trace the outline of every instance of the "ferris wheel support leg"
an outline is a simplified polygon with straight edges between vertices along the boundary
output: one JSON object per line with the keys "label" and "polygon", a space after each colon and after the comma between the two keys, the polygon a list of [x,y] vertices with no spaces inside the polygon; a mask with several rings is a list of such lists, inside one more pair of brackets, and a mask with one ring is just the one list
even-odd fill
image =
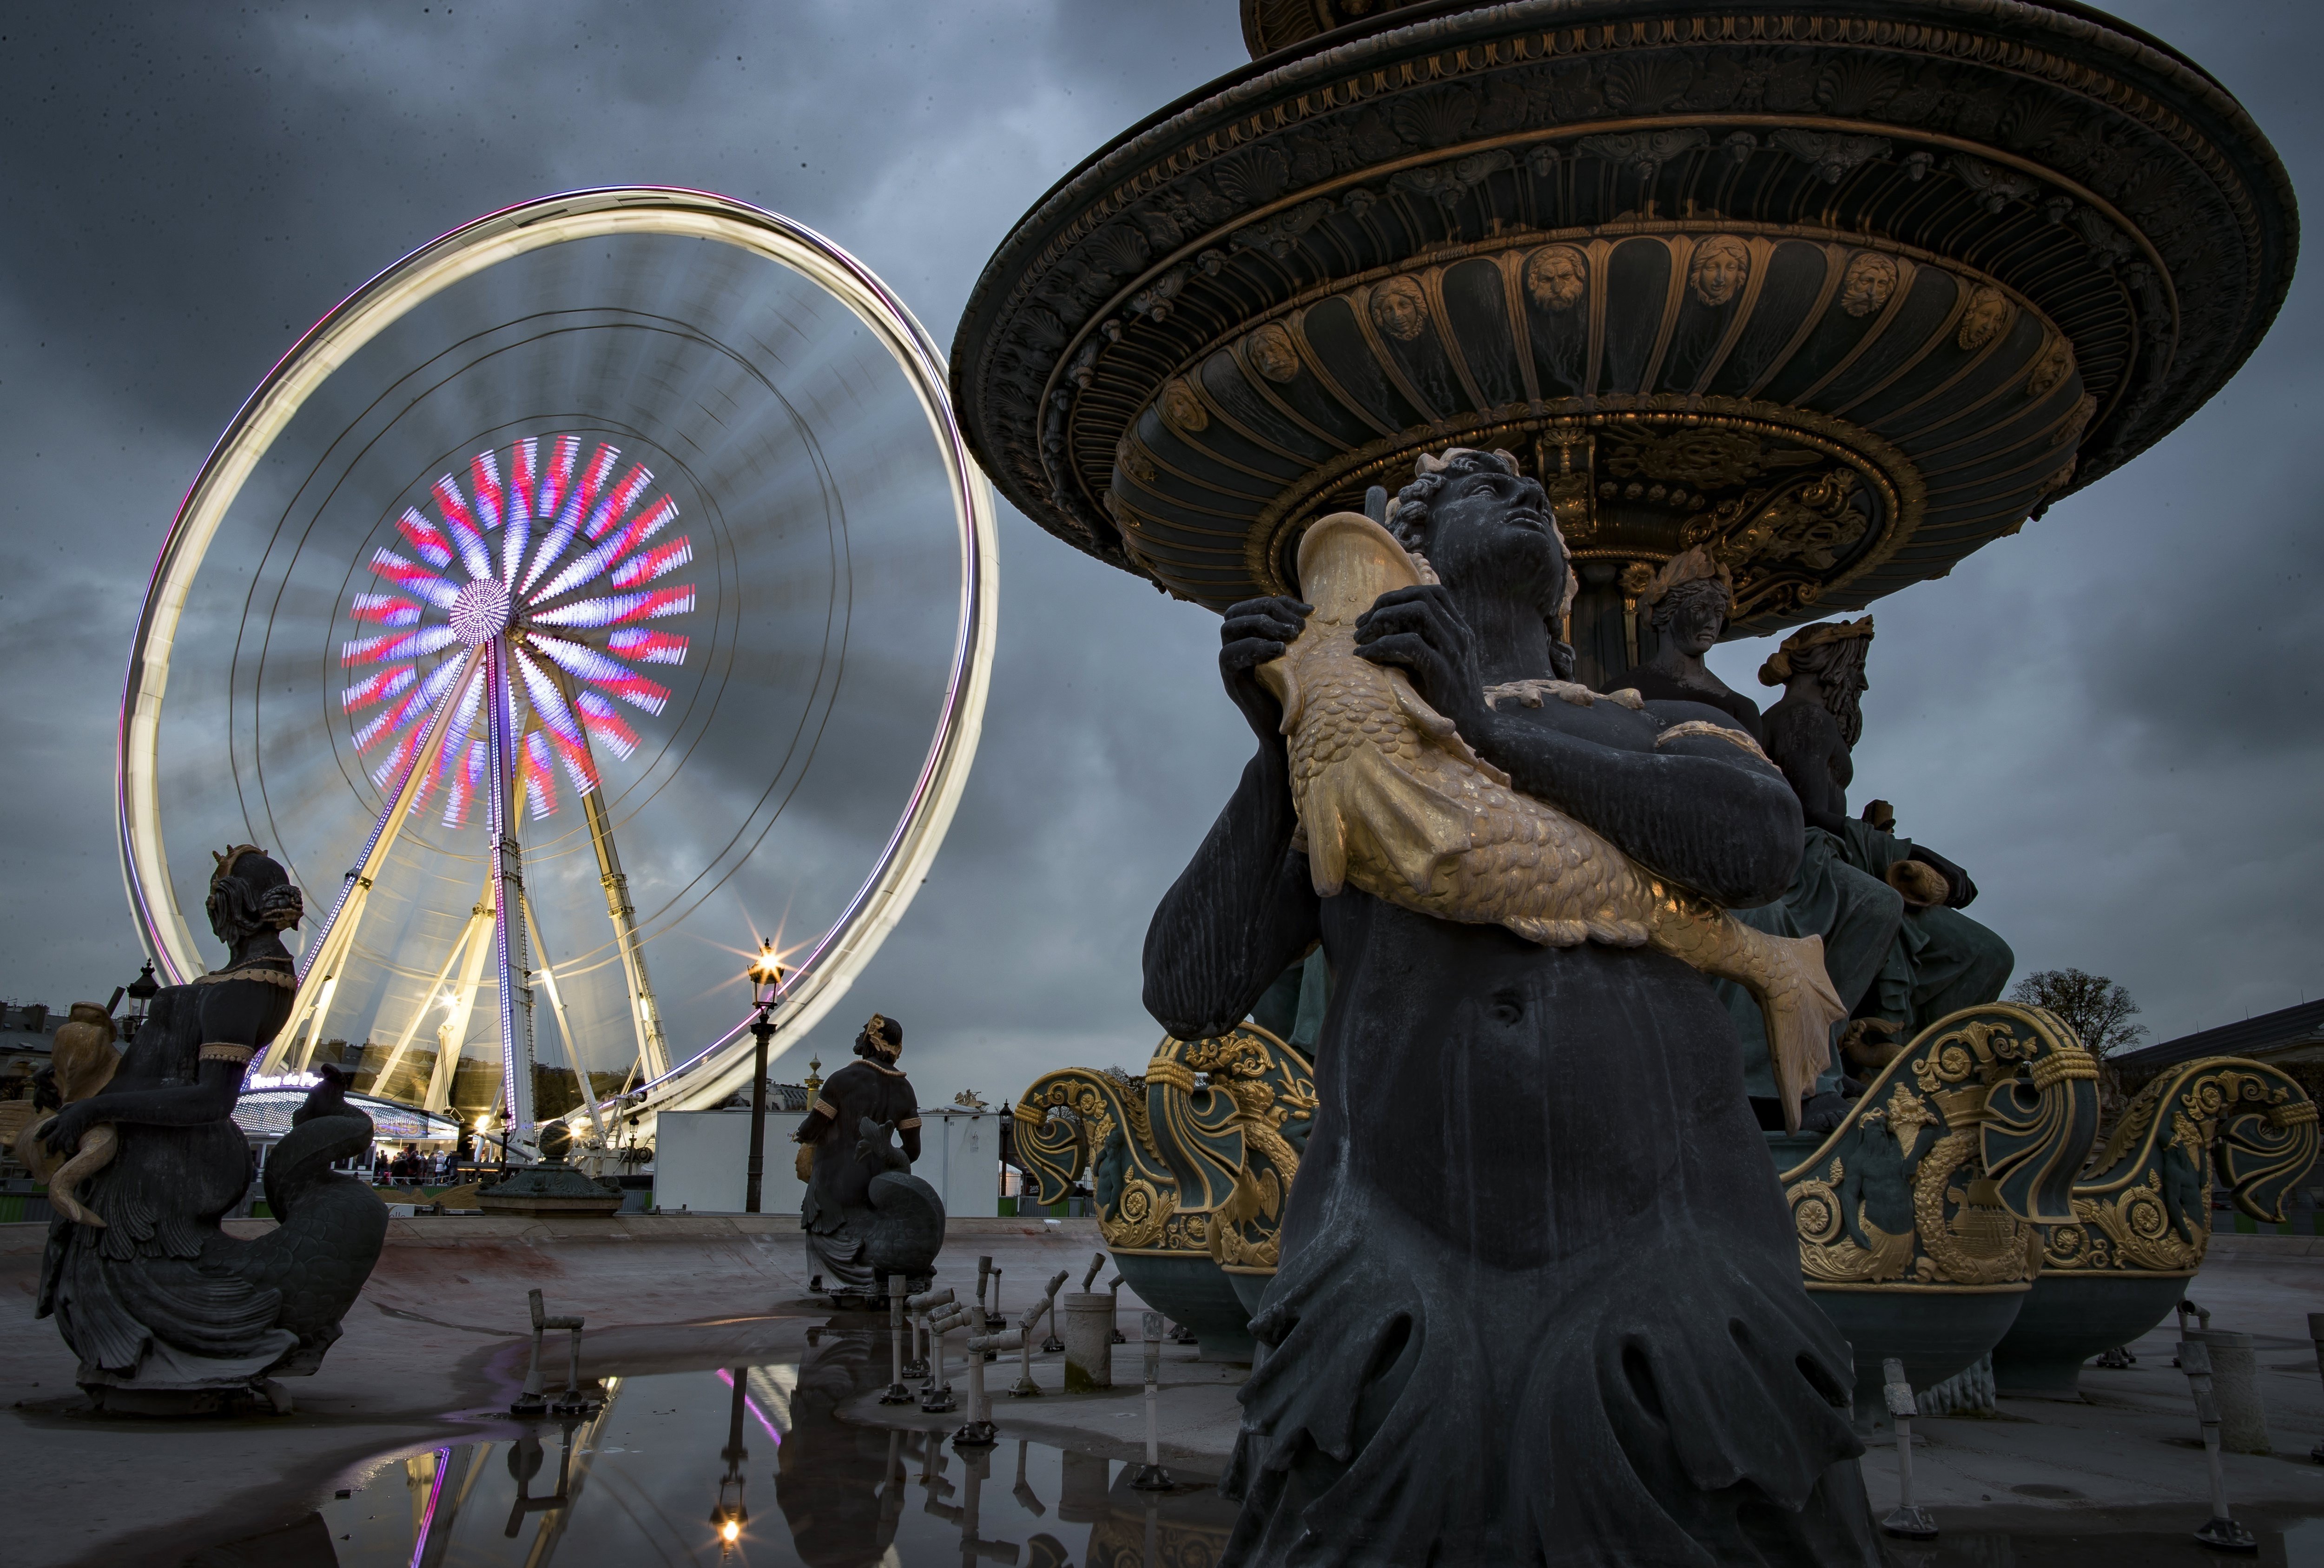
{"label": "ferris wheel support leg", "polygon": [[327,986],[335,980],[349,950],[374,881],[401,830],[422,783],[437,765],[451,719],[467,687],[485,663],[486,644],[470,650],[458,676],[429,719],[420,742],[395,784],[366,844],[362,860],[343,886],[337,903],[321,927],[294,996],[289,1022],[262,1059],[261,1073],[280,1074],[302,1022],[310,1041],[318,1035],[327,1010]]}
{"label": "ferris wheel support leg", "polygon": [[491,945],[491,890],[488,886],[484,898],[474,909],[458,950],[464,956],[460,982],[446,1020],[438,1028],[438,1050],[425,1104],[428,1110],[440,1111],[447,1108],[456,1083],[457,1064],[462,1055],[486,955]]}
{"label": "ferris wheel support leg", "polygon": [[540,967],[537,972],[543,982],[568,1065],[575,1073],[580,1093],[600,1146],[607,1145],[608,1139],[598,1101],[586,1068],[574,1043],[567,1016],[544,945],[540,936],[540,927],[527,896],[523,906],[528,926],[533,930],[535,944],[540,947]]}
{"label": "ferris wheel support leg", "polygon": [[452,972],[474,939],[475,931],[480,920],[489,914],[490,888],[488,884],[472,909],[470,918],[447,954],[447,957],[417,1007],[373,1084],[372,1093],[385,1096],[395,1073],[399,1070],[428,1012],[438,1004]]}
{"label": "ferris wheel support leg", "polygon": [[517,752],[510,682],[510,653],[506,638],[494,636],[482,645],[487,655],[485,706],[489,715],[489,828],[492,837],[492,872],[495,886],[494,948],[504,1107],[510,1155],[528,1157],[537,1146],[532,1076],[531,998],[524,981],[527,969],[521,853],[515,831],[512,768]]}
{"label": "ferris wheel support leg", "polygon": [[[636,925],[635,911],[600,788],[585,792],[581,798],[622,962],[638,1047],[638,1074],[650,1082],[669,1072],[667,1044]],[[555,661],[542,660],[543,667],[568,705],[576,700],[572,680]],[[580,742],[593,775],[602,780],[603,776],[586,731]]]}

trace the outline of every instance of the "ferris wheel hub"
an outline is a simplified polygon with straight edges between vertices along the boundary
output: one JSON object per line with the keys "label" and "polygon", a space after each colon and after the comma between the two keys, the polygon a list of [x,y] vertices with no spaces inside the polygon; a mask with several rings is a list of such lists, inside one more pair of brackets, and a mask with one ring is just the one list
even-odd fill
{"label": "ferris wheel hub", "polygon": [[459,642],[467,647],[475,648],[507,632],[512,621],[512,599],[507,588],[496,580],[487,577],[471,581],[459,590],[448,612],[449,627]]}

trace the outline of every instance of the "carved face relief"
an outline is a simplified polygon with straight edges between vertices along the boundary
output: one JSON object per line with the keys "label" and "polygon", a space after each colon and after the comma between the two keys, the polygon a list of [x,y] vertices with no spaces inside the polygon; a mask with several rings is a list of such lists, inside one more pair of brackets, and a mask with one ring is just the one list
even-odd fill
{"label": "carved face relief", "polygon": [[1840,305],[1845,312],[1852,318],[1861,318],[1883,309],[1895,291],[1900,273],[1895,258],[1877,253],[1864,252],[1857,254],[1849,262],[1843,279]]}
{"label": "carved face relief", "polygon": [[1386,335],[1399,341],[1410,341],[1419,337],[1426,327],[1426,304],[1420,285],[1413,279],[1399,276],[1388,279],[1372,291],[1370,306],[1375,325]]}
{"label": "carved face relief", "polygon": [[1729,303],[1741,289],[1749,271],[1749,253],[1744,242],[1736,236],[1722,235],[1705,239],[1695,250],[1690,266],[1689,281],[1697,299],[1706,306],[1718,307]]}
{"label": "carved face relief", "polygon": [[2068,376],[2075,367],[2071,349],[2063,339],[2053,340],[2034,364],[2028,377],[2026,391],[2029,397],[2038,399],[2045,395]]}
{"label": "carved face relief", "polygon": [[1183,380],[1175,379],[1165,384],[1159,398],[1159,410],[1166,424],[1181,434],[1193,434],[1204,429],[1208,423],[1208,415],[1200,400]]}
{"label": "carved face relief", "polygon": [[1990,285],[1980,285],[1973,292],[1962,317],[1957,340],[1960,349],[1973,351],[1982,347],[2004,329],[2009,321],[2013,308],[2002,291]]}
{"label": "carved face relief", "polygon": [[1153,465],[1144,451],[1126,432],[1118,443],[1115,455],[1117,470],[1139,484],[1150,484],[1156,475]]}
{"label": "carved face relief", "polygon": [[1279,325],[1270,323],[1257,328],[1246,339],[1246,352],[1250,364],[1269,381],[1280,383],[1293,380],[1300,370],[1300,358],[1288,331]]}
{"label": "carved face relief", "polygon": [[1528,293],[1536,303],[1555,312],[1572,309],[1581,301],[1587,291],[1587,264],[1585,255],[1575,246],[1561,244],[1545,247],[1533,253],[1526,262],[1524,276]]}

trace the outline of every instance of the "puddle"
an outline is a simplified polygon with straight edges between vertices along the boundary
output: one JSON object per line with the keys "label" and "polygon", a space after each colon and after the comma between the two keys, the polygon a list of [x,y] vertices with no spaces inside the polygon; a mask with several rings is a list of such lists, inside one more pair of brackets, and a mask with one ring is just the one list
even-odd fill
{"label": "puddle", "polygon": [[[961,1453],[947,1439],[961,1416],[932,1417],[929,1431],[892,1432],[838,1422],[835,1409],[887,1379],[884,1335],[825,1332],[795,1361],[606,1379],[604,1407],[587,1418],[495,1426],[497,1435],[390,1459],[367,1473],[357,1490],[290,1527],[211,1548],[188,1560],[189,1568],[263,1563],[274,1568],[629,1568],[642,1564],[723,1564],[726,1568],[899,1568],[911,1565],[1001,1563],[1027,1568],[1208,1568],[1222,1552],[1236,1512],[1204,1475],[1177,1471],[1178,1490],[1155,1495],[1130,1487],[1134,1465],[1032,1442]],[[1953,1528],[1928,1545],[1885,1543],[1891,1568],[2122,1568],[2220,1561],[2176,1528],[2093,1512],[2016,1534]],[[2252,1520],[2263,1564],[2324,1568],[2324,1520]]]}
{"label": "puddle", "polygon": [[[837,1422],[835,1407],[887,1380],[885,1336],[825,1333],[801,1361],[733,1369],[606,1379],[604,1407],[586,1419],[532,1423],[523,1436],[454,1443],[388,1462],[300,1525],[209,1550],[190,1563],[264,1563],[290,1568],[534,1568],[725,1563],[730,1568],[899,1568],[902,1563],[1014,1563],[1025,1568],[1123,1563],[1209,1564],[1222,1551],[1236,1512],[1206,1475],[1178,1473],[1179,1489],[1163,1495],[1131,1489],[1132,1465],[1028,1442],[960,1453],[947,1439],[963,1416],[932,1417],[929,1432],[892,1432]],[[733,1544],[721,1540],[723,1520],[741,1516]]]}

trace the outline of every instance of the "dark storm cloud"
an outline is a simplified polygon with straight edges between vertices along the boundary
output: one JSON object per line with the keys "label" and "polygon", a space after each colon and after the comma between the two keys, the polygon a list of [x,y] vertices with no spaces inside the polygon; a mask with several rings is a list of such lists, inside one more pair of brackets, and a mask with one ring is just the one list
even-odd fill
{"label": "dark storm cloud", "polygon": [[[0,991],[57,1003],[106,992],[134,966],[112,844],[109,779],[122,661],[149,566],[185,484],[246,392],[307,325],[394,257],[477,214],[558,188],[640,180],[715,189],[790,214],[853,249],[902,294],[941,343],[1006,227],[1056,179],[1120,128],[1243,59],[1231,0],[1177,4],[438,6],[18,7],[0,27],[0,184],[12,221],[0,247],[0,631],[10,810],[0,825]],[[2302,284],[2244,376],[2163,447],[1936,582],[1881,603],[1858,796],[1894,799],[1905,828],[1971,867],[1986,892],[1976,911],[2009,936],[2025,967],[2074,963],[2127,980],[2165,1033],[2314,995],[2324,872],[2312,833],[2324,530],[2315,527],[2316,291]],[[1047,1065],[1141,1061],[1158,1031],[1138,1008],[1138,952],[1148,914],[1222,801],[1252,742],[1214,685],[1215,620],[1067,550],[1013,515],[1003,518],[1001,652],[977,769],[943,854],[904,924],[814,1043],[828,1065],[871,1008],[903,1017],[924,1093],[1011,1093]],[[2324,140],[2308,71],[2324,22],[2308,6],[2126,5],[2130,19],[2181,46],[2239,93],[2302,182]],[[1745,690],[1766,649],[1744,644],[1716,661]]]}

